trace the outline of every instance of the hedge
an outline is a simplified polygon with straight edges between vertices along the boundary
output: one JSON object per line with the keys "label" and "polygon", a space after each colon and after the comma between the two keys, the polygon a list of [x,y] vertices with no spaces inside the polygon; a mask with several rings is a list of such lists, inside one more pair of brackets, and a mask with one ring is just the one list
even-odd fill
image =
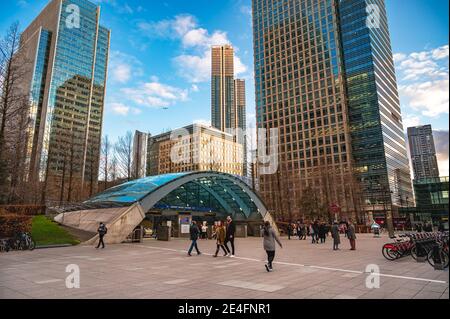
{"label": "hedge", "polygon": [[44,215],[46,210],[46,206],[38,205],[2,205],[4,206],[0,206],[0,215],[16,214],[20,215],[33,216]]}
{"label": "hedge", "polygon": [[13,237],[16,233],[21,232],[31,232],[32,224],[32,216],[13,214],[0,214],[0,238],[6,238]]}

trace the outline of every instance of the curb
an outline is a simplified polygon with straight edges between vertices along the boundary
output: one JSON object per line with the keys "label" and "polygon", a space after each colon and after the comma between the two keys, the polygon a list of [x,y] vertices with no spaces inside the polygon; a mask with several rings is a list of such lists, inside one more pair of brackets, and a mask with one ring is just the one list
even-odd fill
{"label": "curb", "polygon": [[62,244],[60,245],[52,245],[38,246],[35,248],[36,250],[43,249],[61,248],[65,248],[74,246],[75,245],[67,244]]}

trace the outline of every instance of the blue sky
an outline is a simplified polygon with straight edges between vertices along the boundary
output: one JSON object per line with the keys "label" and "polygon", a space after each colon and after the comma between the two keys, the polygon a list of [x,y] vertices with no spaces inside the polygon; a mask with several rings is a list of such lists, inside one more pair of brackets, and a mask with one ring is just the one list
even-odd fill
{"label": "blue sky", "polygon": [[[208,122],[210,118],[210,85],[208,48],[212,44],[232,43],[237,51],[237,76],[247,80],[248,117],[251,122],[254,118],[253,57],[251,19],[251,0],[150,0],[94,0],[102,6],[101,22],[112,31],[111,52],[104,126],[104,133],[115,139],[129,130],[141,130],[156,134],[168,129],[180,127],[196,121]],[[448,0],[386,0],[393,50],[395,58],[405,126],[421,124],[432,124],[435,130],[441,166],[448,173],[448,105],[449,101],[448,84],[449,79],[448,66]],[[0,19],[0,31],[2,35],[12,22],[19,21],[24,28],[46,4],[48,0],[10,0],[1,2]]]}

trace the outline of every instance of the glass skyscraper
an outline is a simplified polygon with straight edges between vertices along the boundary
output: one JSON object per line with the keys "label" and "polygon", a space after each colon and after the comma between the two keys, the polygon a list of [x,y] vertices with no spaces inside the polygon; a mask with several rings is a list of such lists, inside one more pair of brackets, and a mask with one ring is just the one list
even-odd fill
{"label": "glass skyscraper", "polygon": [[[27,173],[29,180],[37,180],[46,184],[48,199],[65,197],[65,188],[84,190],[88,195],[96,190],[91,187],[98,181],[98,172],[108,57],[110,37],[110,31],[99,25],[100,7],[86,0],[52,0],[22,34],[22,46],[30,63],[32,78],[23,86],[31,93],[30,98],[31,102],[30,113],[31,123],[28,131]],[[78,198],[83,198],[86,194],[78,194]],[[65,180],[70,179],[70,184]]]}
{"label": "glass skyscraper", "polygon": [[332,205],[338,205],[344,214],[367,218],[370,212],[374,215],[383,215],[394,206],[400,204],[402,196],[412,198],[412,190],[402,122],[384,1],[346,0],[253,0],[254,49],[257,120],[258,127],[267,129],[278,128],[280,137],[279,156],[279,167],[276,174],[260,176],[261,193],[272,211],[289,212],[290,216],[307,213],[302,206],[302,195],[307,188],[315,189],[326,211]]}

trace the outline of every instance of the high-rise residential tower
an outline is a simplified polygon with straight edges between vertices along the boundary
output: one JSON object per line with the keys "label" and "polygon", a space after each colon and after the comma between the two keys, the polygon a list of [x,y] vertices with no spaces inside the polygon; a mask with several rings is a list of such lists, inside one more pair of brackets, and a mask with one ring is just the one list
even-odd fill
{"label": "high-rise residential tower", "polygon": [[28,132],[28,151],[26,160],[29,180],[38,180],[46,185],[48,198],[66,198],[65,191],[77,190],[77,196],[67,195],[72,200],[85,197],[96,191],[91,187],[97,182],[101,139],[108,57],[110,38],[110,31],[99,24],[100,8],[89,0],[52,0],[22,34],[22,46],[30,66],[30,78],[22,85],[31,95],[30,117],[31,121]]}
{"label": "high-rise residential tower", "polygon": [[279,166],[276,174],[260,176],[261,193],[272,210],[291,215],[312,213],[305,211],[304,194],[313,194],[305,190],[312,189],[321,202],[317,210],[327,211],[328,207],[339,206],[344,214],[367,219],[371,212],[376,217],[385,216],[387,211],[400,204],[402,196],[412,198],[412,190],[402,122],[384,1],[380,0],[253,0],[254,49],[257,123],[259,128],[279,128]]}
{"label": "high-rise residential tower", "polygon": [[212,46],[212,80],[211,84],[212,92],[212,125],[213,127],[222,131],[235,127],[236,120],[235,105],[234,100],[235,96],[234,85],[234,50],[232,46],[228,45],[222,46]]}
{"label": "high-rise residential tower", "polygon": [[244,164],[244,175],[246,175],[246,138],[243,133],[246,129],[246,103],[245,80],[234,78],[234,50],[232,46],[228,45],[222,46],[212,46],[212,80],[211,84],[212,110],[211,114],[212,118],[211,122],[213,127],[224,132],[233,133],[237,133],[236,142],[240,143],[244,145]]}
{"label": "high-rise residential tower", "polygon": [[418,180],[430,178],[437,178],[440,176],[439,171],[433,134],[431,125],[412,127],[408,128],[408,137],[415,180]]}

